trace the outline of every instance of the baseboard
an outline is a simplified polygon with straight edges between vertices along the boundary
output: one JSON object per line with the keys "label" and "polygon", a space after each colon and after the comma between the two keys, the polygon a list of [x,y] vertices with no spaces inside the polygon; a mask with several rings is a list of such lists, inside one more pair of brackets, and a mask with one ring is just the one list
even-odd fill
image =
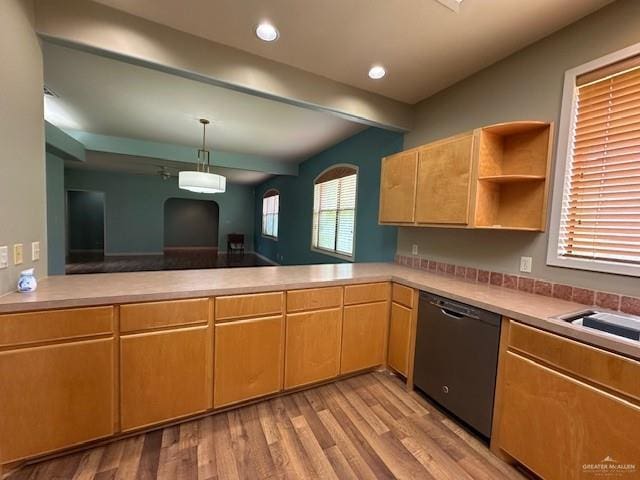
{"label": "baseboard", "polygon": [[269,258],[256,252],[249,252],[252,253],[259,258],[275,266],[280,266],[280,264]]}
{"label": "baseboard", "polygon": [[106,257],[129,256],[162,256],[163,252],[161,251],[159,252],[115,252],[105,253],[104,256]]}

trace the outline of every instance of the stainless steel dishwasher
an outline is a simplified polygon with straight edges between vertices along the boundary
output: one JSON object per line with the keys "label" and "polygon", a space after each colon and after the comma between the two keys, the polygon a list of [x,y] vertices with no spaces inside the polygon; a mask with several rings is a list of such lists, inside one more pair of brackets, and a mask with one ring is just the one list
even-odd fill
{"label": "stainless steel dishwasher", "polygon": [[500,315],[421,291],[419,306],[414,371],[414,385],[447,410],[486,437],[490,438],[496,377],[500,329]]}

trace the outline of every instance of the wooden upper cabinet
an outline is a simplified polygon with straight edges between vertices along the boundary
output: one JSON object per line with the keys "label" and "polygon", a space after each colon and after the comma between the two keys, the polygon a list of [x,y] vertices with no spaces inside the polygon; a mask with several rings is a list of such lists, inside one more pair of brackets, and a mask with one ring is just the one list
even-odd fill
{"label": "wooden upper cabinet", "polygon": [[0,463],[7,463],[69,447],[112,435],[114,431],[115,418],[115,399],[114,338],[89,340],[0,352]]}
{"label": "wooden upper cabinet", "polygon": [[419,156],[415,219],[416,223],[433,224],[451,224],[466,225],[469,220],[470,183],[473,157],[473,134],[467,134],[422,147]]}
{"label": "wooden upper cabinet", "polygon": [[414,213],[416,189],[416,177],[418,162],[418,150],[405,151],[382,159],[381,174],[379,219],[380,223],[414,223]]}
{"label": "wooden upper cabinet", "polygon": [[473,131],[437,141],[383,158],[381,168],[379,222],[383,223],[429,227],[449,227],[541,231],[545,228],[553,137],[553,123],[541,121],[517,121],[477,128]]}

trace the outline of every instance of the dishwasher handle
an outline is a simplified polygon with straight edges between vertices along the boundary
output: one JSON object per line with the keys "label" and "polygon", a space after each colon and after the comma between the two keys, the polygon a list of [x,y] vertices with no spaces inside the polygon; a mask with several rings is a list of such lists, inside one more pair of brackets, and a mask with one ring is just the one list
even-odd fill
{"label": "dishwasher handle", "polygon": [[429,301],[429,303],[439,309],[445,315],[455,319],[470,318],[479,320],[479,317],[468,310],[464,309],[460,309],[452,308],[452,305],[437,301]]}

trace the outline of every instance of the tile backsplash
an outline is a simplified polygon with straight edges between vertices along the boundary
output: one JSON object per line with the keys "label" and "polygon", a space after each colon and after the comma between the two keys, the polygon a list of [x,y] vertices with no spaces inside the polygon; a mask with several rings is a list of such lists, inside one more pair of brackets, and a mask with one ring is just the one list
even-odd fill
{"label": "tile backsplash", "polygon": [[599,307],[635,315],[640,315],[640,298],[616,294],[611,292],[597,291],[570,285],[555,283],[542,279],[490,271],[469,267],[441,262],[421,257],[414,256],[396,255],[395,259],[396,263],[413,268],[420,269],[442,275],[448,275],[480,283],[486,283],[511,289],[575,302],[590,306],[594,305]]}

